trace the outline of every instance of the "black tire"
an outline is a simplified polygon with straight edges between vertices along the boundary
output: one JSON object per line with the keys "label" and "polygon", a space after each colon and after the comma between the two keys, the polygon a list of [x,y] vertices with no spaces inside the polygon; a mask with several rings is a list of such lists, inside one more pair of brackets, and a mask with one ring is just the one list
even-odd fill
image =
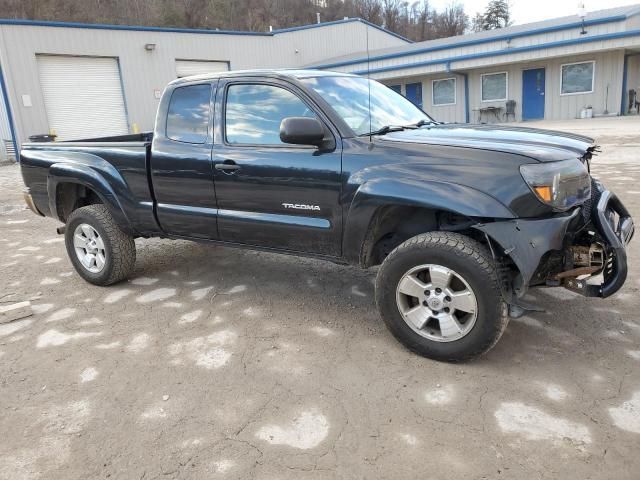
{"label": "black tire", "polygon": [[[392,251],[382,264],[376,279],[376,302],[380,313],[386,325],[396,338],[409,349],[423,356],[442,361],[457,362],[469,360],[489,351],[499,340],[506,328],[509,320],[507,307],[502,297],[497,275],[490,252],[478,242],[460,234],[448,232],[432,232],[419,235],[409,239]],[[477,317],[471,330],[462,338],[448,342],[439,342],[422,336],[412,329],[405,321],[396,302],[396,292],[401,278],[412,268],[427,264],[441,265],[453,270],[468,283],[476,297],[477,307]]]}
{"label": "black tire", "polygon": [[[82,207],[72,212],[67,221],[65,233],[65,242],[68,255],[77,273],[88,282],[100,286],[106,286],[126,279],[134,268],[136,257],[135,243],[133,237],[123,232],[118,226],[107,208],[101,203]],[[105,261],[104,266],[100,272],[94,273],[86,269],[76,255],[73,238],[76,227],[81,224],[88,224],[96,230],[102,239],[105,249]]]}

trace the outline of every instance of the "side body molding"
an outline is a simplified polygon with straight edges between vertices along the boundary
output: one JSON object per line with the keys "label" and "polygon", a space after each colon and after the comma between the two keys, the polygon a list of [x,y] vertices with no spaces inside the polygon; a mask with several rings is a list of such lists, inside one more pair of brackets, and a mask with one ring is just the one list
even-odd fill
{"label": "side body molding", "polygon": [[345,233],[343,243],[343,252],[348,261],[359,263],[363,261],[362,250],[366,243],[366,237],[372,221],[380,208],[390,206],[405,206],[425,208],[441,211],[447,211],[470,217],[482,218],[511,219],[515,218],[514,213],[496,199],[478,190],[458,184],[427,180],[380,178],[365,182],[357,189],[350,204],[345,223]]}
{"label": "side body molding", "polygon": [[117,170],[105,161],[101,160],[107,167],[111,182],[106,179],[104,174],[85,164],[73,162],[66,162],[56,163],[50,166],[47,181],[47,188],[51,213],[52,217],[61,219],[61,212],[58,212],[57,200],[58,186],[62,183],[73,183],[82,185],[94,191],[108,209],[120,227],[129,233],[136,233],[132,223],[126,213],[128,207],[131,212],[134,205],[129,189]]}

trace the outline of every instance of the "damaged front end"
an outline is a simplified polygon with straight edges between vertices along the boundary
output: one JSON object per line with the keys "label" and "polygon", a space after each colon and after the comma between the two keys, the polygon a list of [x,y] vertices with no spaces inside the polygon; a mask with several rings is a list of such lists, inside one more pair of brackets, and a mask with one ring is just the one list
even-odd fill
{"label": "damaged front end", "polygon": [[496,261],[502,265],[509,264],[515,265],[516,269],[502,269],[510,272],[510,278],[503,279],[505,299],[517,312],[529,309],[519,300],[531,286],[561,286],[584,296],[606,298],[618,291],[625,282],[627,274],[627,262],[626,247],[634,233],[634,223],[628,211],[616,195],[605,189],[601,183],[592,179],[591,198],[579,206],[545,219],[523,219],[479,224],[474,227],[483,232],[494,246],[493,251]]}

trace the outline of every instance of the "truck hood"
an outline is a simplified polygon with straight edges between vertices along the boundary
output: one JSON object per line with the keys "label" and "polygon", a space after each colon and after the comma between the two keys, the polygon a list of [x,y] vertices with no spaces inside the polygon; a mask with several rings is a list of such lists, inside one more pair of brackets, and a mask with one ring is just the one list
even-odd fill
{"label": "truck hood", "polygon": [[593,138],[562,132],[530,128],[486,125],[451,124],[428,126],[417,129],[392,132],[379,138],[384,142],[398,142],[470,148],[496,151],[527,156],[541,162],[546,162],[564,160],[572,158],[582,158],[585,154],[594,150],[595,146]]}

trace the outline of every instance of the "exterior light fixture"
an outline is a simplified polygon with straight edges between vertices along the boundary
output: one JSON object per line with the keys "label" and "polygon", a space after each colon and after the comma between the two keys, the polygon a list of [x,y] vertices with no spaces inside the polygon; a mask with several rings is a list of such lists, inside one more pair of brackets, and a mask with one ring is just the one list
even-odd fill
{"label": "exterior light fixture", "polygon": [[155,50],[156,46],[156,44],[154,43],[148,43],[144,45],[145,50],[149,52],[151,52]]}

